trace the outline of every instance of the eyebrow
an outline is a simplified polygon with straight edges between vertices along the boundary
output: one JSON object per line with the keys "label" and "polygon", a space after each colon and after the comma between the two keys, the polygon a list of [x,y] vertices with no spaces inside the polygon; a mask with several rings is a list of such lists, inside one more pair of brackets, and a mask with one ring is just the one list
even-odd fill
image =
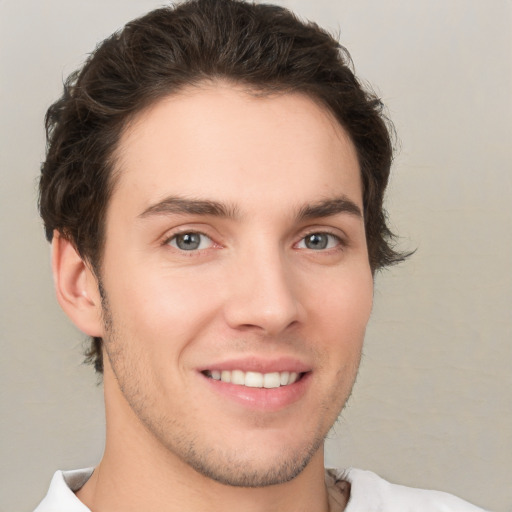
{"label": "eyebrow", "polygon": [[[218,217],[231,219],[235,219],[239,217],[239,212],[237,207],[233,205],[227,205],[213,200],[192,199],[175,196],[169,196],[145,209],[138,217],[143,218],[149,217],[155,215],[178,214],[201,215]],[[333,199],[326,199],[315,203],[303,205],[298,211],[297,220],[301,221],[333,216],[338,214],[345,213],[361,218],[363,217],[362,211],[357,204],[345,196],[341,196]]]}
{"label": "eyebrow", "polygon": [[140,218],[144,218],[155,215],[176,214],[204,215],[227,218],[233,219],[238,217],[238,212],[236,207],[223,204],[215,201],[191,199],[174,196],[169,196],[145,209],[142,213],[137,216]]}
{"label": "eyebrow", "polygon": [[359,206],[354,202],[345,196],[342,196],[337,198],[323,200],[316,203],[306,205],[301,208],[297,216],[299,220],[309,220],[317,218],[328,217],[343,213],[347,213],[363,219],[362,211]]}

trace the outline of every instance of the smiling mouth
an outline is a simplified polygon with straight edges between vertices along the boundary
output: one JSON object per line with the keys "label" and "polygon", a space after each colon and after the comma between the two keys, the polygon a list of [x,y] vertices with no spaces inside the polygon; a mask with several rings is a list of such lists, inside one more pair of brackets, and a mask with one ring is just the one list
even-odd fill
{"label": "smiling mouth", "polygon": [[306,373],[289,372],[287,371],[282,372],[262,373],[249,371],[245,372],[240,370],[210,370],[202,372],[206,377],[219,381],[236,385],[254,388],[276,388],[290,385],[301,379]]}

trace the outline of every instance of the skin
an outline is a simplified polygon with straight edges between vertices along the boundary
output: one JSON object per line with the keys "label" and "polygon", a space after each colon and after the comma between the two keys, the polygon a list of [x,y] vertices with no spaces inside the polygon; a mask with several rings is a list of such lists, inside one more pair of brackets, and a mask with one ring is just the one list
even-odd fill
{"label": "skin", "polygon": [[[77,496],[95,512],[127,511],[222,510],[232,506],[239,510],[319,511],[328,509],[323,470],[323,440],[348,398],[357,372],[366,325],[370,316],[373,286],[364,231],[361,182],[355,148],[346,133],[325,108],[300,93],[257,97],[235,86],[219,82],[189,89],[161,101],[137,116],[124,133],[116,153],[118,178],[108,210],[100,295],[97,279],[68,241],[56,234],[53,260],[58,300],[76,325],[88,334],[105,338],[105,389],[107,436],[104,458]],[[298,393],[284,402],[266,400],[246,401],[236,389],[234,399],[200,371],[234,359],[265,364],[292,360],[308,368]],[[186,251],[179,248],[184,233],[201,233],[199,249]],[[312,233],[328,244],[325,248],[308,244]]]}

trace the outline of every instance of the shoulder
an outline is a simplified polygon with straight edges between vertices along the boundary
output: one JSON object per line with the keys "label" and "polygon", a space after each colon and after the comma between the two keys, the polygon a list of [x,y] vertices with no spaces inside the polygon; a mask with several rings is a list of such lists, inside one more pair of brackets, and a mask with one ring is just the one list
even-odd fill
{"label": "shoulder", "polygon": [[74,492],[81,488],[90,477],[93,471],[93,468],[84,469],[71,471],[57,471],[53,477],[47,494],[35,510],[34,512],[61,512],[66,509],[66,512],[91,512],[75,495]]}
{"label": "shoulder", "polygon": [[484,512],[484,510],[446,492],[413,488],[390,483],[371,471],[350,468],[346,470],[328,470],[334,479],[348,482],[350,486],[350,497],[345,512],[446,512]]}

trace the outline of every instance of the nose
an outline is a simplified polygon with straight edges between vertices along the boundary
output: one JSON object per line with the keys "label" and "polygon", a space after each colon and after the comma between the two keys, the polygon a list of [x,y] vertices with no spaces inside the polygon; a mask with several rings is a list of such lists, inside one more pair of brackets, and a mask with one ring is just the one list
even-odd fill
{"label": "nose", "polygon": [[224,306],[224,313],[226,322],[231,328],[239,330],[251,330],[266,335],[275,335],[283,332],[288,328],[301,322],[305,313],[299,298],[300,285],[294,277],[294,272],[284,255],[277,249],[273,251],[249,251],[246,257],[240,258],[235,266],[231,268],[230,276],[227,280],[226,299]]}

